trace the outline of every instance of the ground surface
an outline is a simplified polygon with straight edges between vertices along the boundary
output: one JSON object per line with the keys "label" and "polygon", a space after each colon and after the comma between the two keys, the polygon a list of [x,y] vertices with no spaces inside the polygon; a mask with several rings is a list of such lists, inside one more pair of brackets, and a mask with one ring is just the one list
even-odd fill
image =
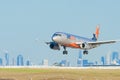
{"label": "ground surface", "polygon": [[9,68],[0,68],[0,80],[120,80],[120,69],[49,69],[33,68],[11,68],[13,69]]}

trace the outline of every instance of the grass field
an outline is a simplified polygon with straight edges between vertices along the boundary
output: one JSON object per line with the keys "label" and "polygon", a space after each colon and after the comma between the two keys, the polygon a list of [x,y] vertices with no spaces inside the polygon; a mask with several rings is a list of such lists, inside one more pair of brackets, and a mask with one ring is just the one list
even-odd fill
{"label": "grass field", "polygon": [[46,69],[42,68],[44,69],[40,68],[0,68],[0,80],[120,80],[120,69]]}

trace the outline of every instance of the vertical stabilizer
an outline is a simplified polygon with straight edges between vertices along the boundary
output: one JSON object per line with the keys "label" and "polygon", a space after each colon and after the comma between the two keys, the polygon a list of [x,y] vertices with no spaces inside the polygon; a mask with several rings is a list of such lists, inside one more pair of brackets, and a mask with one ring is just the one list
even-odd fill
{"label": "vertical stabilizer", "polygon": [[98,41],[97,40],[99,36],[99,30],[100,28],[98,24],[96,27],[96,30],[94,34],[93,32],[93,36],[92,40]]}
{"label": "vertical stabilizer", "polygon": [[100,29],[99,25],[96,26],[96,31],[95,33],[97,40],[99,36],[99,29]]}

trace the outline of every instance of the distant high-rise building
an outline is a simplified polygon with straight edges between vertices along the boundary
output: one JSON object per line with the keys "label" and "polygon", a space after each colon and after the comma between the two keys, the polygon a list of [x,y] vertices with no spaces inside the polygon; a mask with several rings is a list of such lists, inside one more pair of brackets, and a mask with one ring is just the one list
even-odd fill
{"label": "distant high-rise building", "polygon": [[81,50],[79,52],[79,58],[83,59],[82,58],[83,54]]}
{"label": "distant high-rise building", "polygon": [[117,52],[112,52],[112,57],[111,55],[112,63],[113,64],[115,65],[119,63],[119,53]]}
{"label": "distant high-rise building", "polygon": [[79,67],[83,66],[83,62],[82,55],[83,55],[81,49],[79,53],[79,59],[78,57],[77,63],[78,67]]}
{"label": "distant high-rise building", "polygon": [[1,57],[0,59],[0,66],[4,65],[3,64],[3,61]]}
{"label": "distant high-rise building", "polygon": [[70,66],[70,62],[66,60],[62,60],[60,63],[61,66],[68,67]]}
{"label": "distant high-rise building", "polygon": [[26,62],[27,67],[28,66],[30,66],[30,61],[28,59]]}
{"label": "distant high-rise building", "polygon": [[85,66],[89,65],[88,60],[83,60],[83,66]]}
{"label": "distant high-rise building", "polygon": [[45,58],[42,62],[43,66],[48,66],[48,60],[46,59]]}
{"label": "distant high-rise building", "polygon": [[31,62],[29,58],[28,59],[26,62],[26,65],[29,66],[31,65]]}
{"label": "distant high-rise building", "polygon": [[106,65],[110,65],[111,63],[111,58],[109,57],[111,57],[110,53],[111,52],[107,53],[106,58]]}
{"label": "distant high-rise building", "polygon": [[119,58],[118,64],[120,65],[120,60]]}
{"label": "distant high-rise building", "polygon": [[118,61],[119,57],[119,53],[117,52],[113,52],[112,55],[112,60],[117,59]]}
{"label": "distant high-rise building", "polygon": [[24,65],[23,56],[22,55],[18,55],[17,58],[17,66],[23,66]]}
{"label": "distant high-rise building", "polygon": [[102,65],[105,65],[105,57],[102,56],[101,59]]}
{"label": "distant high-rise building", "polygon": [[91,62],[91,65],[98,65],[98,61],[95,61],[95,64]]}
{"label": "distant high-rise building", "polygon": [[15,60],[16,59],[12,58],[12,66],[16,65],[15,64]]}
{"label": "distant high-rise building", "polygon": [[5,58],[6,64],[4,65],[8,66],[9,64],[9,54],[7,53],[5,53]]}

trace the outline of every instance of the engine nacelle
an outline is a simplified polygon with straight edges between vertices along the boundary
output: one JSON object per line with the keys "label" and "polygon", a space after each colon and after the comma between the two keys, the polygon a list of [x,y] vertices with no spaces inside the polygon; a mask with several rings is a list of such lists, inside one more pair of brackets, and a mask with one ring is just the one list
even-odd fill
{"label": "engine nacelle", "polygon": [[81,43],[80,46],[81,49],[89,49],[91,47],[86,43]]}
{"label": "engine nacelle", "polygon": [[58,44],[54,42],[51,42],[50,44],[50,48],[56,50],[60,50],[60,48]]}

